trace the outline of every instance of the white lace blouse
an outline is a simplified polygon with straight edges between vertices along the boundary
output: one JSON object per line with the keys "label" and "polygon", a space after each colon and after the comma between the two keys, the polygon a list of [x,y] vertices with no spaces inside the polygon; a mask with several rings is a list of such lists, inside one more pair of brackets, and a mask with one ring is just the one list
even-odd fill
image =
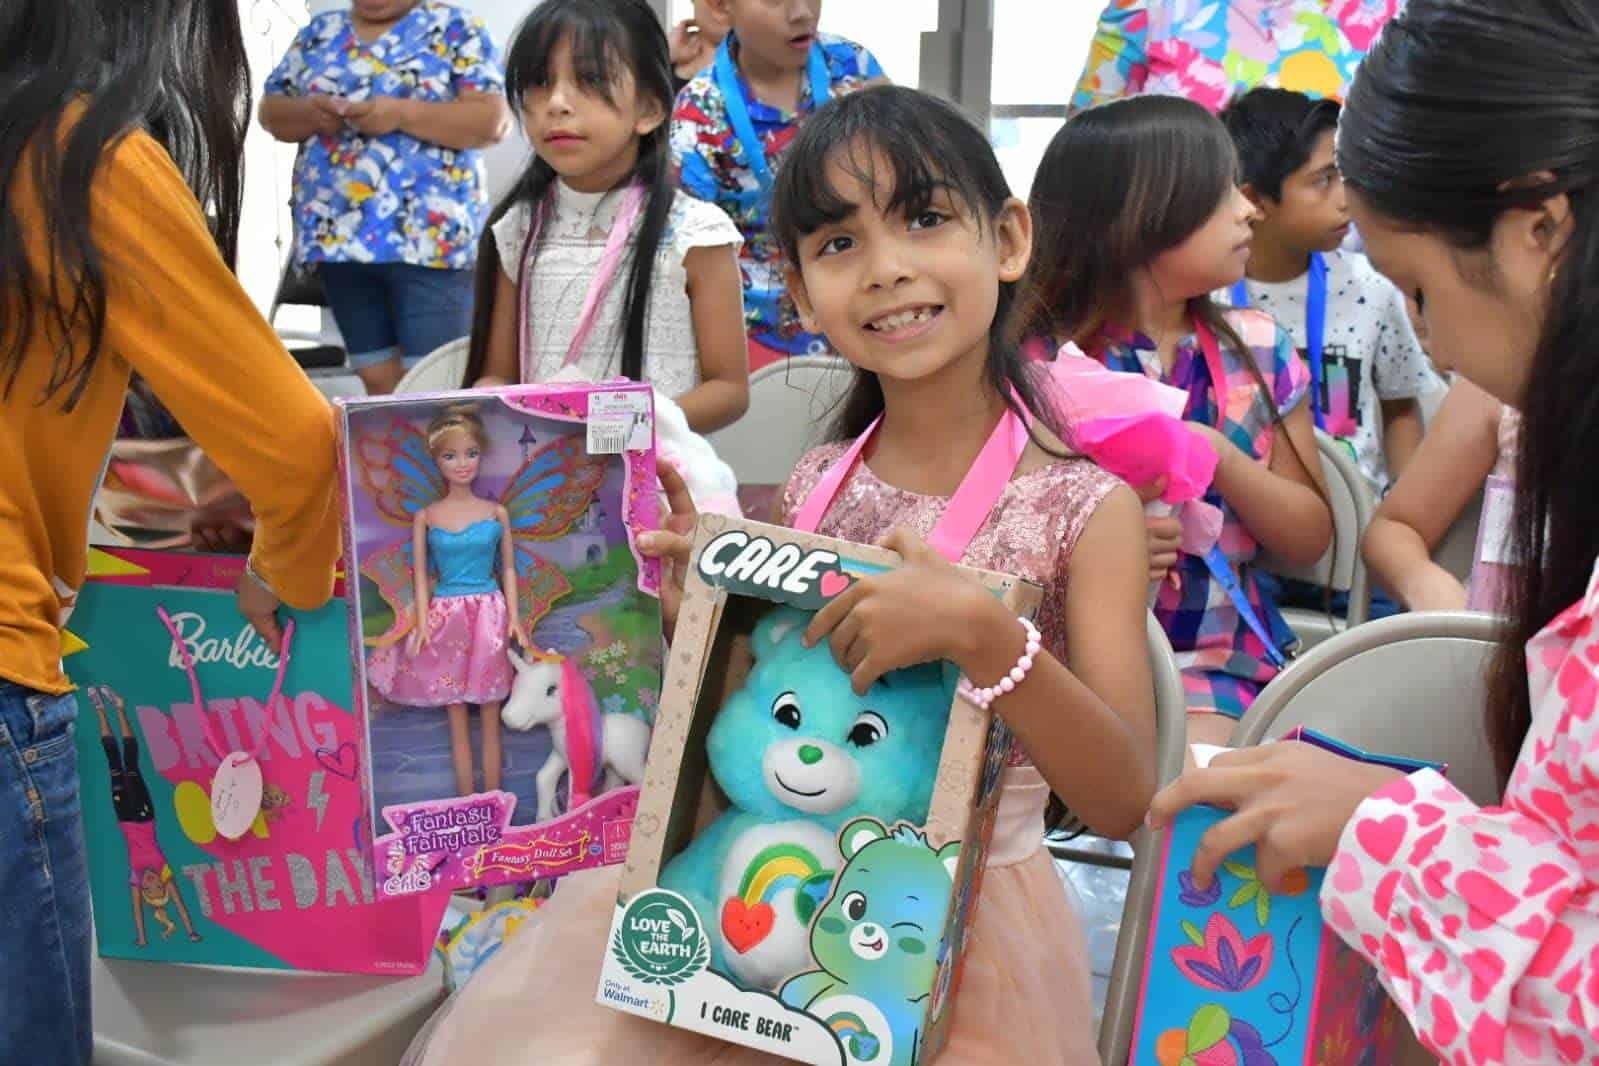
{"label": "white lace blouse", "polygon": [[[533,265],[529,295],[529,337],[525,339],[528,356],[521,370],[523,382],[545,382],[562,370],[591,282],[600,264],[609,230],[623,202],[623,190],[584,194],[557,181],[553,221],[547,224]],[[646,321],[644,379],[668,396],[677,398],[700,384],[701,377],[684,261],[692,248],[729,246],[735,253],[742,240],[737,228],[718,207],[677,192],[658,253]],[[623,317],[632,252],[623,260],[601,306],[593,331],[574,369],[585,379],[598,380],[620,375],[625,323]],[[530,226],[530,208],[524,203],[507,212],[492,228],[504,272],[514,285]]]}

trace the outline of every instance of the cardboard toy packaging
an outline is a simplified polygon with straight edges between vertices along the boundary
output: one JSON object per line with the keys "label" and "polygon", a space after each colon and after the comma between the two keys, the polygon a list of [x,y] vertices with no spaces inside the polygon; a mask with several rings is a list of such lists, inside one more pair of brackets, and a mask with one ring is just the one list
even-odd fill
{"label": "cardboard toy packaging", "polygon": [[357,399],[339,405],[350,620],[362,717],[372,859],[379,896],[527,881],[621,861],[626,851],[660,686],[659,564],[636,553],[636,535],[659,524],[651,391],[633,382],[609,382]]}
{"label": "cardboard toy packaging", "polygon": [[[957,694],[957,670],[946,662],[895,670],[858,696],[825,640],[811,649],[800,639],[813,614],[862,579],[900,565],[893,552],[753,522],[703,515],[697,530],[652,747],[597,996],[604,1005],[804,1062],[901,1066],[931,1062],[944,1042],[998,801],[998,780],[1011,751],[1011,737],[997,718]],[[1018,615],[1032,617],[1039,589],[1006,575],[966,570]]]}

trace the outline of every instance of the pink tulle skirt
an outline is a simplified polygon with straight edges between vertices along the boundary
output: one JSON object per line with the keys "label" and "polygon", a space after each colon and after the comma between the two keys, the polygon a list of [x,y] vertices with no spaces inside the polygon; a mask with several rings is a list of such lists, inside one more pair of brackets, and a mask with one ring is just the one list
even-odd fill
{"label": "pink tulle skirt", "polygon": [[[653,1066],[780,1066],[791,1061],[602,1007],[594,999],[620,884],[620,867],[586,870],[562,880],[551,900],[470,979],[421,1032],[404,1060],[405,1066],[597,1066],[638,1063]],[[938,1066],[1098,1066],[1086,945],[1076,910],[1049,856],[1039,845],[1042,808],[1026,797],[1030,846],[1001,838],[1008,826],[999,825],[968,946],[949,1044],[937,1059]],[[1007,781],[1037,777],[1037,770],[1009,771]]]}
{"label": "pink tulle skirt", "polygon": [[390,702],[412,707],[441,707],[451,704],[497,702],[508,697],[514,674],[508,657],[507,606],[501,592],[431,598],[426,621],[429,640],[415,657],[409,651],[409,636],[370,654],[367,666],[368,681]]}

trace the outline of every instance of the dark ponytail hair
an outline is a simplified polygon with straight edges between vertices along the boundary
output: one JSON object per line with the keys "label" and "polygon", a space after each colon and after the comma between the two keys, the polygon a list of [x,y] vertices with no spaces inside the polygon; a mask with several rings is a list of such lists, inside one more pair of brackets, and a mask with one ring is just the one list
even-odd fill
{"label": "dark ponytail hair", "polygon": [[[506,94],[513,111],[519,113],[525,93],[548,82],[550,57],[562,40],[569,42],[574,70],[586,90],[610,102],[625,68],[640,98],[655,101],[663,116],[661,124],[640,140],[638,162],[626,181],[644,184],[647,198],[631,256],[623,314],[621,375],[634,380],[642,379],[647,319],[655,263],[676,192],[668,129],[675,101],[668,42],[655,14],[643,0],[544,0],[530,13],[517,32],[506,58]],[[498,249],[491,226],[518,204],[536,212],[550,194],[558,175],[547,162],[535,155],[505,197],[491,212],[480,238],[476,271],[474,316],[464,386],[470,387],[486,366],[488,339],[504,256],[521,256],[522,249]]]}
{"label": "dark ponytail hair", "polygon": [[[249,73],[236,0],[6,0],[0,7],[0,365],[1,395],[10,396],[28,348],[40,329],[54,343],[54,363],[39,404],[63,394],[63,410],[73,410],[103,352],[107,313],[108,259],[119,255],[127,267],[139,250],[99,248],[92,230],[92,186],[104,157],[128,134],[143,129],[167,150],[207,215],[220,252],[231,267],[235,259],[243,189],[242,154],[250,107]],[[28,224],[44,235],[42,260],[32,254],[16,204],[21,185],[34,186],[42,215]],[[66,113],[81,99],[81,110],[69,120]]]}
{"label": "dark ponytail hair", "polygon": [[1599,548],[1599,499],[1590,486],[1599,459],[1599,367],[1592,350],[1599,327],[1599,132],[1599,6],[1587,0],[1412,0],[1406,13],[1389,25],[1360,69],[1343,112],[1336,155],[1346,181],[1374,210],[1402,227],[1435,233],[1465,253],[1487,247],[1498,218],[1508,210],[1531,207],[1562,193],[1569,196],[1574,219],[1525,386],[1513,537],[1518,566],[1507,597],[1510,622],[1491,670],[1486,725],[1501,777],[1507,781],[1531,723],[1525,644],[1585,591]]}
{"label": "dark ponytail hair", "polygon": [[[1035,175],[1030,204],[1035,226],[1035,254],[1028,271],[1013,336],[1019,344],[1043,338],[1051,346],[1070,340],[1095,357],[1104,351],[1107,327],[1129,324],[1134,311],[1134,275],[1199,230],[1237,185],[1239,166],[1235,144],[1221,121],[1203,107],[1184,98],[1150,95],[1118,100],[1076,113],[1054,136]],[[1190,315],[1209,326],[1220,343],[1240,354],[1283,440],[1308,474],[1319,470],[1319,455],[1305,456],[1286,431],[1270,384],[1223,312],[1206,292],[1189,300]],[[1220,410],[1224,383],[1212,382],[1212,389]],[[1336,527],[1331,554],[1337,556]]]}
{"label": "dark ponytail hair", "polygon": [[[986,225],[996,222],[1012,193],[985,134],[954,106],[931,95],[903,87],[878,86],[837,99],[815,112],[787,151],[773,191],[770,229],[788,263],[798,264],[798,244],[804,236],[847,216],[857,207],[829,183],[829,164],[841,158],[854,169],[876,152],[892,171],[893,191],[885,209],[915,215],[926,209],[936,191],[947,190]],[[1030,414],[1063,441],[1067,435],[1059,413],[1046,401],[1035,370],[1010,340],[1008,324],[1017,285],[1001,282],[990,339],[985,381],[1019,414]],[[836,440],[859,436],[884,409],[883,391],[876,374],[857,368],[854,384],[839,404],[830,435]],[[873,175],[858,172],[859,179],[870,188]]]}
{"label": "dark ponytail hair", "polygon": [[[1151,95],[1119,100],[1076,113],[1054,136],[1036,173],[1030,203],[1035,229],[1035,254],[1029,268],[1013,333],[1017,343],[1043,338],[1053,344],[1072,340],[1093,355],[1104,349],[1106,327],[1127,324],[1134,311],[1133,276],[1202,227],[1237,184],[1238,162],[1233,141],[1220,121],[1198,104],[1178,97]],[[1208,324],[1222,342],[1243,354],[1245,345],[1207,293],[1190,300],[1191,313]],[[1267,398],[1272,394],[1253,361],[1245,358]]]}

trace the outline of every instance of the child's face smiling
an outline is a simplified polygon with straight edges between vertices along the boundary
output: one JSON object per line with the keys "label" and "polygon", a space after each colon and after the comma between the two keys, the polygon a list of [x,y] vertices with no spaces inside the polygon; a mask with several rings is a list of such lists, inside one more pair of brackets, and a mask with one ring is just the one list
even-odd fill
{"label": "child's face smiling", "polygon": [[[857,208],[850,216],[801,237],[798,247],[798,270],[788,269],[789,285],[807,330],[826,334],[833,346],[853,364],[884,377],[909,381],[927,378],[968,359],[985,360],[1001,282],[1016,282],[1025,268],[1031,245],[1031,224],[1025,205],[1012,198],[994,221],[982,220],[951,190],[936,190],[927,207],[906,212],[887,210],[895,178],[886,158],[856,147],[839,151],[829,163],[829,185]],[[872,185],[862,180],[862,174],[876,177]]]}

